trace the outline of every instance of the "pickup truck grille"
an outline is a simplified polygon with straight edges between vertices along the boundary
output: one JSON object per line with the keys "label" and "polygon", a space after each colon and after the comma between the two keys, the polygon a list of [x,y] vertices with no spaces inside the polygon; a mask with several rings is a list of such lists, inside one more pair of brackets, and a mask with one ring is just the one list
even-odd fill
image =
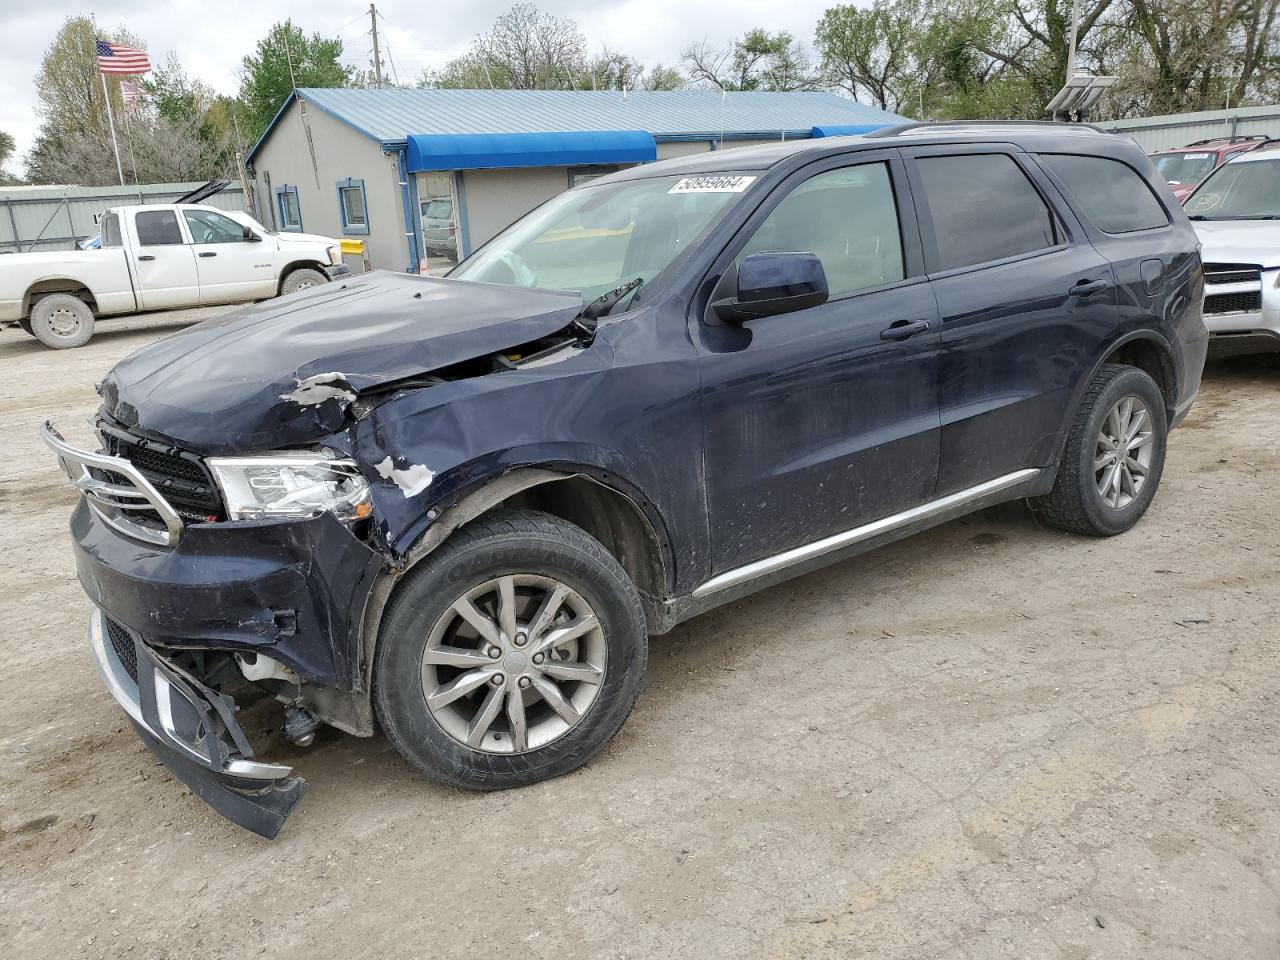
{"label": "pickup truck grille", "polygon": [[1261,275],[1261,264],[1214,263],[1204,263],[1205,282],[1209,285],[1233,283],[1256,282],[1260,281]]}
{"label": "pickup truck grille", "polygon": [[[100,419],[99,425],[107,453],[129,461],[164,497],[185,522],[206,522],[226,519],[217,489],[199,458],[192,454],[146,438],[137,437]],[[152,511],[139,511],[134,517],[142,523],[163,525],[161,518]],[[107,476],[110,481],[119,482],[121,478]]]}
{"label": "pickup truck grille", "polygon": [[1203,312],[1207,314],[1222,314],[1256,312],[1261,311],[1261,292],[1257,291],[1221,294],[1210,294],[1205,297]]}

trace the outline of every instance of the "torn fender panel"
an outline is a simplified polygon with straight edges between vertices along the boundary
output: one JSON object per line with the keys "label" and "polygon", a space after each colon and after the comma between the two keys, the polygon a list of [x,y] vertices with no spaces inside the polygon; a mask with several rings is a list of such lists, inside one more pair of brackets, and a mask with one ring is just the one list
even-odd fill
{"label": "torn fender panel", "polygon": [[632,496],[659,529],[680,531],[670,540],[679,547],[671,563],[678,578],[694,579],[707,563],[707,536],[701,464],[697,358],[682,330],[683,317],[672,316],[668,327],[634,314],[625,320],[600,325],[590,349],[567,353],[560,362],[402,391],[375,407],[351,426],[353,457],[364,466],[374,501],[374,518],[391,554],[402,560],[440,514],[467,493],[513,469],[530,467],[570,473],[582,471]]}
{"label": "torn fender panel", "polygon": [[292,668],[307,683],[350,690],[360,686],[359,633],[364,604],[378,572],[385,567],[385,560],[328,513],[306,521],[218,523],[189,526],[175,548],[155,548],[114,534],[81,499],[72,517],[71,530],[79,579],[91,600],[112,618],[150,642],[174,648],[210,648],[262,652]]}
{"label": "torn fender panel", "polygon": [[100,386],[107,412],[126,425],[141,424],[145,429],[202,455],[255,452],[310,443],[343,428],[354,394],[540,339],[568,326],[581,307],[579,294],[414,276],[380,271],[324,285],[306,293],[253,306],[182,330],[136,352],[114,368]]}

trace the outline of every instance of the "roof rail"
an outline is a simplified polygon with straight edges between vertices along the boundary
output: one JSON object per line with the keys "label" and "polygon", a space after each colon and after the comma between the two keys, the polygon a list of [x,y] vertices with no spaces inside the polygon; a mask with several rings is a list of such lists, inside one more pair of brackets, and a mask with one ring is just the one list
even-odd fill
{"label": "roof rail", "polygon": [[1064,130],[1086,130],[1096,133],[1109,133],[1100,127],[1090,123],[1043,120],[949,120],[945,121],[919,121],[878,129],[862,135],[867,138],[879,138],[892,137],[918,130],[934,128],[979,127],[987,126],[998,127],[1043,127]]}
{"label": "roof rail", "polygon": [[1258,134],[1254,135],[1240,135],[1228,137],[1224,136],[1207,138],[1187,144],[1186,147],[1195,147],[1224,141],[1228,144],[1234,144],[1239,142],[1262,141],[1266,141],[1272,138],[1265,134]]}

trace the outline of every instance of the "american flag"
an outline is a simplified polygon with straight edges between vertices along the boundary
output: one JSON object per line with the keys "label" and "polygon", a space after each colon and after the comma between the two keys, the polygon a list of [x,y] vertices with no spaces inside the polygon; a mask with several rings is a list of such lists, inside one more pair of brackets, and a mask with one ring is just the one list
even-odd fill
{"label": "american flag", "polygon": [[143,94],[141,89],[134,84],[127,81],[121,81],[121,91],[123,103],[126,110],[131,112],[139,107]]}
{"label": "american flag", "polygon": [[96,43],[98,63],[103,74],[135,75],[149,72],[151,67],[146,53],[130,47],[99,40]]}

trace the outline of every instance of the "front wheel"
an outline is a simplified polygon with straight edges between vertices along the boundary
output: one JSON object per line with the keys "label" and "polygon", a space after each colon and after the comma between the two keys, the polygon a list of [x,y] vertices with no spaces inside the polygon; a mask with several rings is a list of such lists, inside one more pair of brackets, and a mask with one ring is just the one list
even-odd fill
{"label": "front wheel", "polygon": [[328,277],[320,271],[310,268],[300,268],[293,271],[286,276],[281,288],[281,295],[288,295],[303,290],[312,288],[328,282]]}
{"label": "front wheel", "polygon": [[1129,530],[1148,509],[1161,479],[1167,443],[1167,421],[1163,396],[1151,377],[1140,369],[1118,364],[1104,364],[1088,385],[1072,424],[1053,490],[1048,495],[1031,501],[1032,508],[1052,525],[1070,532],[1096,536],[1112,536]]}
{"label": "front wheel", "polygon": [[530,784],[571,771],[589,760],[614,736],[632,710],[642,684],[646,663],[647,633],[638,593],[618,561],[581,528],[545,514],[524,511],[496,513],[464,527],[407,576],[389,605],[383,621],[374,668],[374,701],[382,729],[399,752],[432,779],[453,787],[497,789]]}

